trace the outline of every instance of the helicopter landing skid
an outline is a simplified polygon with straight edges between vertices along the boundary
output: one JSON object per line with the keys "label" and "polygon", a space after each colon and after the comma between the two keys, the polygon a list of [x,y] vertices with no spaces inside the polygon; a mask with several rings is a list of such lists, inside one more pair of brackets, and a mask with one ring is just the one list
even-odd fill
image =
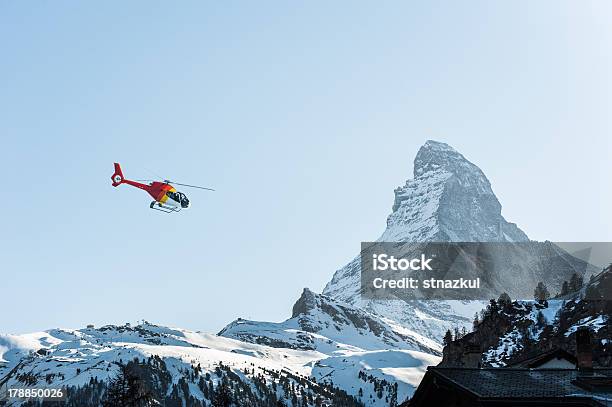
{"label": "helicopter landing skid", "polygon": [[180,212],[181,208],[177,208],[164,205],[156,201],[152,201],[149,208],[166,213]]}

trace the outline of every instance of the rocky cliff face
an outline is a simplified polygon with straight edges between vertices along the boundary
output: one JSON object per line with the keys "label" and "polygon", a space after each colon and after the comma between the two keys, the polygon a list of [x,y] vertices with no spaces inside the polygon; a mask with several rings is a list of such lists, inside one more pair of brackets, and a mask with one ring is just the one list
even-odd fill
{"label": "rocky cliff face", "polygon": [[455,241],[459,242],[482,241],[490,242],[503,241],[528,241],[528,236],[514,224],[507,222],[501,214],[501,205],[493,192],[489,181],[481,170],[453,148],[446,144],[429,140],[420,148],[414,160],[413,178],[395,190],[395,198],[391,213],[387,220],[387,226],[379,241],[421,242],[426,241]]}

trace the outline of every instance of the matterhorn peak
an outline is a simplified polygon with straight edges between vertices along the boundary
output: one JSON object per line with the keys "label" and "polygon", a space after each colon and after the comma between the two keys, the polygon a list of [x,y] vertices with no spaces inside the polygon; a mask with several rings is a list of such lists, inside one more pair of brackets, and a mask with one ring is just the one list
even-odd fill
{"label": "matterhorn peak", "polygon": [[468,162],[465,157],[448,144],[431,140],[428,140],[418,151],[414,160],[414,179],[429,171],[444,168],[450,169],[461,164],[463,162]]}
{"label": "matterhorn peak", "polygon": [[[526,234],[513,223],[507,222],[501,213],[501,205],[494,193],[486,176],[479,168],[451,146],[445,143],[429,140],[418,150],[414,162],[414,178],[394,190],[395,197],[391,213],[388,217],[386,228],[377,241],[386,242],[520,242],[529,240]],[[346,266],[336,272],[331,282],[325,287],[324,294],[338,300],[352,304],[358,296],[360,263],[357,258]]]}
{"label": "matterhorn peak", "polygon": [[459,178],[463,181],[468,181],[470,177],[472,182],[480,184],[483,190],[490,190],[490,183],[482,171],[475,165],[469,161],[461,154],[448,144],[431,140],[428,140],[419,150],[414,160],[414,167],[413,174],[415,179],[426,175],[432,171],[442,171],[447,172]]}
{"label": "matterhorn peak", "polygon": [[[507,222],[501,214],[501,205],[496,197],[486,176],[477,166],[448,144],[429,139],[418,151],[414,160],[414,177],[395,190],[395,199],[384,231],[377,241],[384,242],[522,242],[529,240],[526,234],[513,223]],[[468,320],[457,314],[449,314],[448,310],[431,303],[423,305],[404,303],[400,304],[363,300],[360,294],[361,284],[360,275],[362,267],[358,256],[336,272],[323,291],[324,296],[362,308],[380,315],[393,315],[394,319],[420,332],[426,332],[432,337],[441,337],[449,326],[458,325]],[[414,317],[417,311],[429,317]],[[441,317],[447,322],[441,323]]]}
{"label": "matterhorn peak", "polygon": [[444,152],[452,154],[460,154],[452,147],[449,144],[429,139],[425,142],[423,146],[420,147],[419,152],[424,151],[440,152]]}
{"label": "matterhorn peak", "polygon": [[392,213],[387,220],[387,228],[379,240],[384,241],[524,241],[528,240],[527,236],[513,224],[506,222],[501,213],[501,205],[497,199],[485,174],[474,164],[448,144],[429,140],[419,150],[414,161],[414,178],[395,190],[395,199],[392,209]]}

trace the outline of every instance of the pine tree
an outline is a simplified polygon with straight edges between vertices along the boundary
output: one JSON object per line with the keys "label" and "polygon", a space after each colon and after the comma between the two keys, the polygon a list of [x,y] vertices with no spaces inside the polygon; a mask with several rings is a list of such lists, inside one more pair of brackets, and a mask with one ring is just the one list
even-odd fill
{"label": "pine tree", "polygon": [[450,330],[451,329],[448,329],[443,339],[443,345],[446,346],[450,345],[450,342],[451,344],[453,340],[453,336]]}
{"label": "pine tree", "polygon": [[564,281],[562,285],[561,291],[561,295],[564,296],[568,294],[569,292],[569,286],[567,281]]}
{"label": "pine tree", "polygon": [[579,290],[583,287],[584,281],[583,277],[578,274],[579,273],[574,273],[571,277],[568,286],[569,292],[574,292]]}
{"label": "pine tree", "polygon": [[230,388],[226,381],[223,381],[217,388],[214,393],[212,401],[212,405],[215,407],[230,407],[232,403],[232,396]]}
{"label": "pine tree", "polygon": [[495,299],[491,299],[489,304],[487,308],[490,310],[490,314],[495,314],[499,310],[499,306],[496,300]]}
{"label": "pine tree", "polygon": [[547,321],[544,315],[541,311],[538,311],[536,319],[537,325],[540,328],[546,325]]}
{"label": "pine tree", "polygon": [[534,292],[534,296],[535,300],[540,301],[546,301],[550,296],[550,294],[546,286],[543,282],[538,282],[538,284],[535,289]]}
{"label": "pine tree", "polygon": [[502,309],[509,305],[512,301],[509,295],[505,292],[503,292],[499,297],[498,301],[499,305]]}
{"label": "pine tree", "polygon": [[589,285],[588,284],[585,295],[585,299],[590,300],[599,300],[601,299],[601,295],[599,291],[593,284]]}
{"label": "pine tree", "polygon": [[105,399],[101,404],[105,407],[132,407],[151,406],[155,402],[151,391],[147,387],[144,381],[136,372],[134,365],[129,364],[120,366],[119,374],[115,378],[110,381]]}

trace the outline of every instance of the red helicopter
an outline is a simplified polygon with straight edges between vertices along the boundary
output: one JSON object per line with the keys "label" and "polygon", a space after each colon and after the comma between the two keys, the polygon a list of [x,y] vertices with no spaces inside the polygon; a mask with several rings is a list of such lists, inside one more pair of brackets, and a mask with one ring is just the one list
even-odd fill
{"label": "red helicopter", "polygon": [[[165,180],[162,182],[151,180],[138,180],[134,181],[126,179],[123,174],[119,163],[114,163],[114,173],[111,178],[113,187],[116,187],[122,184],[127,184],[146,191],[155,199],[150,204],[150,208],[167,213],[176,212],[190,207],[190,202],[185,194],[176,190],[170,183],[188,187],[214,191],[214,189],[210,188],[178,183],[173,181]],[[149,184],[144,184],[137,181],[149,182]]]}

